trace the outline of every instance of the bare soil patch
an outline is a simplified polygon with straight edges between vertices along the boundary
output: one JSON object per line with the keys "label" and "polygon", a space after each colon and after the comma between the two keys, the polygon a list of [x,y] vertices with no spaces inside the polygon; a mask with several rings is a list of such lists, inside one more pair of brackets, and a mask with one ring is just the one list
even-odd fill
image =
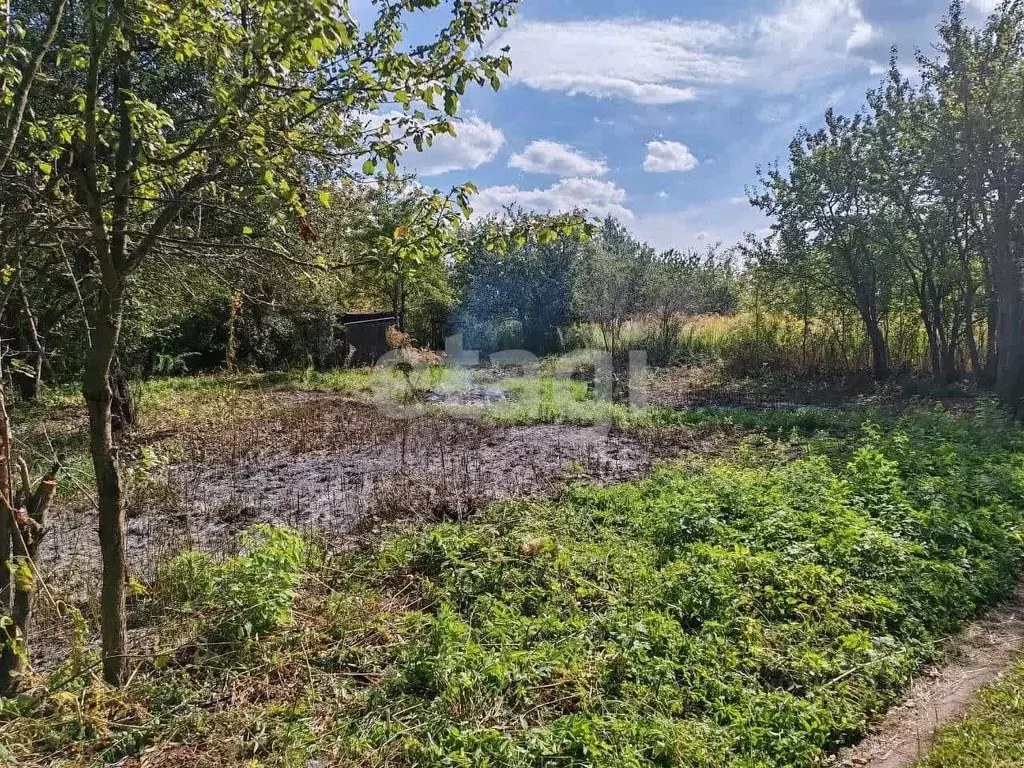
{"label": "bare soil patch", "polygon": [[903,376],[881,386],[866,374],[853,374],[838,378],[812,378],[785,376],[731,377],[714,366],[691,365],[656,370],[650,379],[650,401],[655,405],[696,408],[721,407],[741,407],[758,411],[801,409],[843,410],[853,407],[867,407],[898,414],[923,404],[932,407],[938,403],[951,414],[974,410],[981,393],[965,384],[936,389],[930,378]]}
{"label": "bare soil patch", "polygon": [[893,709],[875,731],[858,745],[842,754],[837,764],[838,768],[908,768],[927,755],[939,728],[962,717],[976,693],[1011,669],[1015,660],[1024,648],[1024,586],[1013,598],[992,611],[981,620],[969,626],[950,641],[952,658],[944,665],[927,670],[913,682],[906,703]]}
{"label": "bare soil patch", "polygon": [[[229,426],[198,426],[166,442],[176,459],[168,466],[130,484],[127,519],[129,568],[134,576],[151,575],[156,565],[183,549],[194,548],[219,553],[230,552],[238,533],[258,523],[286,525],[323,534],[332,546],[343,549],[351,546],[357,534],[380,521],[462,519],[496,500],[557,494],[570,482],[617,483],[644,476],[657,461],[674,459],[691,452],[725,452],[738,438],[697,436],[693,430],[678,428],[629,433],[566,425],[494,427],[475,420],[428,414],[406,419],[391,418],[366,404],[340,396],[314,393],[279,393],[267,415]],[[58,510],[46,545],[45,562],[63,587],[94,589],[99,556],[94,509]]]}

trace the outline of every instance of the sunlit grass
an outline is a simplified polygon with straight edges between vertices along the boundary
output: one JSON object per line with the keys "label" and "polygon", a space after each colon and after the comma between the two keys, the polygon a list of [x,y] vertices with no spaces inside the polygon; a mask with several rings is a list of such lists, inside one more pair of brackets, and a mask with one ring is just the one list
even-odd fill
{"label": "sunlit grass", "polygon": [[[706,315],[679,319],[674,325],[666,347],[658,321],[652,318],[631,319],[623,325],[619,347],[624,350],[643,350],[660,365],[722,362],[732,374],[750,375],[768,372],[825,375],[840,375],[870,369],[870,343],[857,319],[838,316],[806,321],[792,314],[748,310],[731,315]],[[928,370],[927,339],[914,316],[893,316],[889,322],[888,331],[892,366],[897,369]],[[605,345],[599,326],[590,324],[577,326],[571,334],[577,346],[602,349]]]}
{"label": "sunlit grass", "polygon": [[1024,661],[997,683],[982,690],[963,722],[948,726],[939,731],[931,754],[917,768],[1016,768],[1024,764]]}

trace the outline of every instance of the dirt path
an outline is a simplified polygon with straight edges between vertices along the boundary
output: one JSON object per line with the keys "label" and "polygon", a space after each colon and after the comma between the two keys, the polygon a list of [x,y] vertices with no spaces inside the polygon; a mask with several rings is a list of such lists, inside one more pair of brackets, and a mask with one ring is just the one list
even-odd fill
{"label": "dirt path", "polygon": [[961,717],[980,688],[993,682],[1010,669],[1015,659],[1024,649],[1024,585],[1013,598],[992,611],[981,620],[969,626],[949,643],[957,654],[946,665],[928,670],[913,683],[907,701],[901,706],[893,708],[875,732],[855,747],[841,755],[837,765],[841,768],[908,768],[928,754],[938,728]]}

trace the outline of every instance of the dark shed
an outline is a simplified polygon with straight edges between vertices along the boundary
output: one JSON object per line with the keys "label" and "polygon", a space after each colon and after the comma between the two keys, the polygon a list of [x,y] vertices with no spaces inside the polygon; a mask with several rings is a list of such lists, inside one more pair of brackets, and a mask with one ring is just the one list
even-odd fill
{"label": "dark shed", "polygon": [[343,327],[343,359],[350,365],[373,365],[389,350],[386,333],[388,328],[397,324],[395,313],[354,313],[341,316],[338,320]]}

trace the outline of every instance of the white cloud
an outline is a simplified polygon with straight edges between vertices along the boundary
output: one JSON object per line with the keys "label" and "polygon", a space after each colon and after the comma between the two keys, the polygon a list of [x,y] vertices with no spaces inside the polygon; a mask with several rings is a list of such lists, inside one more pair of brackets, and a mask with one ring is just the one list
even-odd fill
{"label": "white cloud", "polygon": [[643,167],[645,171],[652,173],[687,172],[694,169],[699,163],[686,145],[671,141],[652,141],[647,144],[647,155]]}
{"label": "white cloud", "polygon": [[550,174],[567,177],[602,176],[608,172],[608,167],[603,161],[591,159],[580,153],[568,145],[545,140],[533,141],[523,152],[512,156],[509,162],[509,167],[532,173]]}
{"label": "white cloud", "polygon": [[544,189],[525,189],[515,186],[493,186],[482,189],[472,202],[474,210],[481,216],[498,211],[507,205],[517,205],[524,208],[544,213],[566,213],[578,209],[585,209],[595,216],[611,215],[621,219],[632,219],[634,215],[625,205],[627,195],[624,189],[611,182],[590,178],[574,178],[560,181]]}
{"label": "white cloud", "polygon": [[497,155],[505,143],[505,135],[494,126],[473,115],[456,124],[457,136],[453,137],[447,134],[439,135],[430,147],[426,147],[422,153],[411,150],[404,155],[402,161],[403,170],[416,173],[422,176],[431,176],[454,171],[475,169],[492,161]]}
{"label": "white cloud", "polygon": [[623,98],[640,104],[653,105],[665,105],[691,101],[697,98],[697,90],[688,86],[683,88],[653,83],[639,83],[626,78],[591,75],[544,74],[528,79],[528,84],[539,90],[561,92],[571,96],[586,95],[598,98]]}
{"label": "white cloud", "polygon": [[636,236],[660,250],[677,249],[681,250],[690,249],[702,250],[711,245],[721,243],[723,247],[728,248],[743,241],[745,233],[752,232],[762,236],[766,234],[770,221],[759,211],[751,206],[739,206],[727,198],[714,200],[709,203],[677,210],[638,215],[628,226]]}
{"label": "white cloud", "polygon": [[727,86],[745,86],[769,93],[799,92],[806,84],[846,72],[859,49],[875,38],[875,32],[860,9],[859,0],[782,0],[774,13],[757,15],[743,22],[731,24],[679,18],[656,20],[619,19],[558,22],[520,22],[494,38],[493,47],[510,46],[513,63],[512,80],[537,89],[606,98],[622,98],[645,104],[667,104],[691,100],[706,91]]}
{"label": "white cloud", "polygon": [[984,14],[991,14],[999,4],[1000,0],[967,0],[967,5]]}

